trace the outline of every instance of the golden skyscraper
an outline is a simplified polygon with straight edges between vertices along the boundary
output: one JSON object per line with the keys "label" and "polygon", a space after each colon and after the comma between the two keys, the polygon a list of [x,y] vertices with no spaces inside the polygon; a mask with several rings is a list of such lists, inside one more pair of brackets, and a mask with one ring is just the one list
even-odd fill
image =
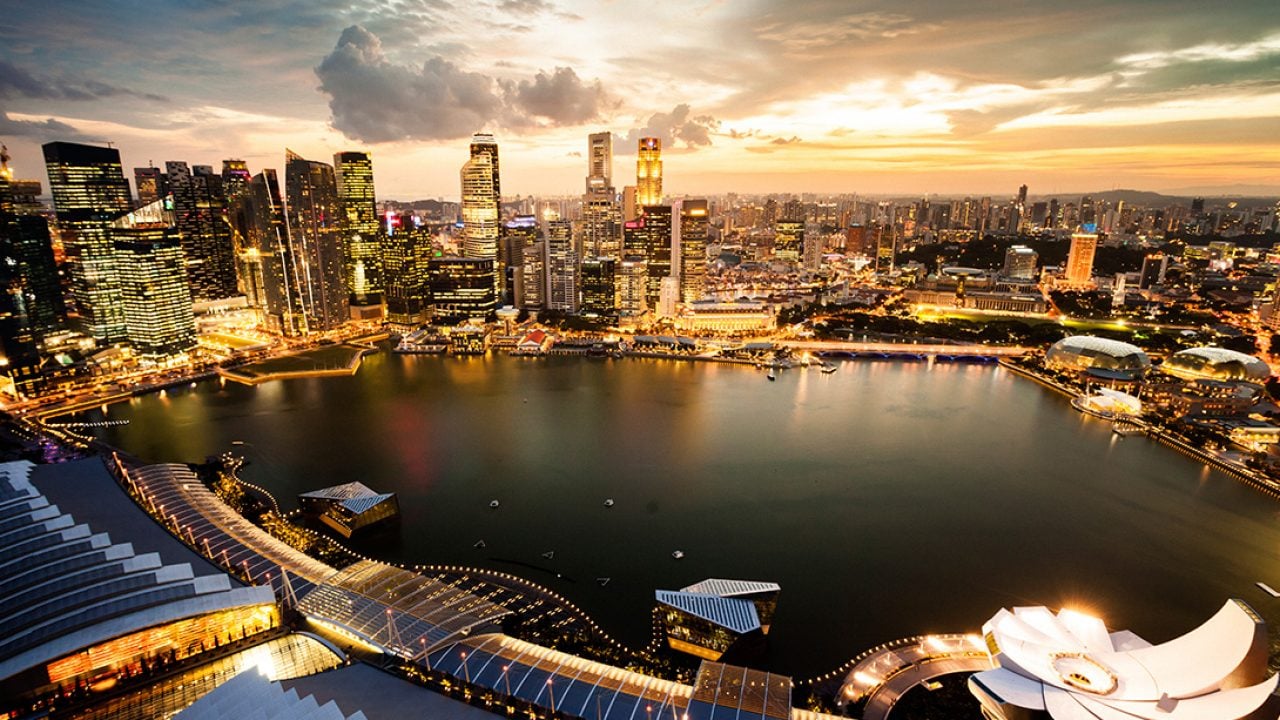
{"label": "golden skyscraper", "polygon": [[646,137],[639,140],[637,163],[637,204],[642,207],[661,204],[663,195],[662,182],[661,139]]}

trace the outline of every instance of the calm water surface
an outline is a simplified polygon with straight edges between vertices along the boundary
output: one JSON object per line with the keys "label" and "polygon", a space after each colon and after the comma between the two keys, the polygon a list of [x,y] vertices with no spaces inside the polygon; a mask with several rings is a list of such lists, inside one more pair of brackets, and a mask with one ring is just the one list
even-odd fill
{"label": "calm water surface", "polygon": [[[355,377],[293,380],[250,387],[214,381],[109,407],[109,416],[131,424],[98,430],[102,438],[152,461],[194,461],[233,448],[249,460],[244,477],[271,490],[289,508],[298,492],[355,480],[399,494],[404,520],[401,542],[383,554],[407,562],[472,564],[516,572],[561,591],[596,616],[616,637],[639,644],[647,635],[654,588],[675,589],[707,577],[770,580],[783,585],[767,665],[800,676],[821,672],[871,645],[927,631],[973,631],[1002,605],[1037,604],[1086,608],[1157,643],[1192,628],[1232,596],[1244,597],[1275,624],[1280,605],[1253,587],[1259,579],[1280,587],[1280,504],[1143,437],[1119,438],[1105,424],[1073,412],[1064,399],[996,367],[862,361],[843,363],[835,375],[792,369],[771,383],[752,368],[668,361],[400,356],[384,352],[370,357]],[[593,579],[612,577],[603,589]]]}

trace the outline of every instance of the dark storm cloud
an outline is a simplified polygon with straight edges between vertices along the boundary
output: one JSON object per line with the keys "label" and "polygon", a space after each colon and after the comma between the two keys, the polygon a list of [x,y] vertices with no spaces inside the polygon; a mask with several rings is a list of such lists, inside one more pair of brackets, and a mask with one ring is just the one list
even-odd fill
{"label": "dark storm cloud", "polygon": [[88,139],[85,135],[71,125],[51,118],[41,121],[31,121],[10,118],[6,112],[0,111],[0,136],[21,137],[30,137],[40,141],[52,139],[63,140],[84,140]]}
{"label": "dark storm cloud", "polygon": [[620,155],[636,154],[639,139],[645,137],[656,137],[662,141],[664,149],[676,150],[678,140],[687,150],[712,145],[711,134],[719,129],[720,123],[710,115],[693,115],[689,104],[679,104],[667,113],[654,113],[642,128],[631,129],[625,136],[614,136],[614,153]]}
{"label": "dark storm cloud", "polygon": [[158,101],[163,101],[167,99],[159,95],[138,92],[91,79],[78,82],[55,78],[38,78],[25,69],[0,58],[0,99],[14,99],[21,98],[45,100],[64,100],[83,101],[122,96],[128,96]]}
{"label": "dark storm cloud", "polygon": [[571,68],[559,67],[552,73],[540,72],[531,80],[498,80],[485,74],[466,71],[437,55],[416,68],[389,61],[378,37],[361,26],[352,26],[343,31],[333,51],[315,68],[322,92],[328,95],[333,127],[355,139],[373,143],[411,139],[428,140],[461,138],[494,123],[511,128],[552,125],[574,125],[598,117],[605,98],[599,82],[584,83]]}

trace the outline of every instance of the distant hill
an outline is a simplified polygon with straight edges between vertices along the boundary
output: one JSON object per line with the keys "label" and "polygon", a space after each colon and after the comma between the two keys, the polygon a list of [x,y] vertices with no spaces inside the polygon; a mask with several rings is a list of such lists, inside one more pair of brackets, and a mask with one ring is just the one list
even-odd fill
{"label": "distant hill", "polygon": [[1122,202],[1133,205],[1147,207],[1160,207],[1172,205],[1189,205],[1194,197],[1204,197],[1208,205],[1217,204],[1227,200],[1234,201],[1245,207],[1264,206],[1272,205],[1280,195],[1258,195],[1244,196],[1228,194],[1214,195],[1205,194],[1201,195],[1177,195],[1129,189],[1118,189],[1109,191],[1072,193],[1058,193],[1050,195],[1032,196],[1038,199],[1046,199],[1056,197],[1061,201],[1078,202],[1081,197],[1088,195],[1094,199],[1113,203]]}

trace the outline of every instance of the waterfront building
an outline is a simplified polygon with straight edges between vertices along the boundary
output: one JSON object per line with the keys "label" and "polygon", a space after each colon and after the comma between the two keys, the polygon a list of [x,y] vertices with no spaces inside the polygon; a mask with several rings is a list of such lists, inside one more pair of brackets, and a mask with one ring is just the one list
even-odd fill
{"label": "waterfront building", "polygon": [[[497,160],[497,145],[489,135],[476,135],[472,142],[470,159],[463,165],[460,174],[461,187],[462,257],[492,260],[497,272],[500,211],[500,202]],[[502,294],[503,277],[496,276],[492,279],[496,293]]]}
{"label": "waterfront building", "polygon": [[254,289],[245,279],[241,272],[243,255],[249,245],[250,220],[248,200],[252,176],[245,161],[237,159],[223,159],[221,178],[224,193],[226,197],[227,221],[230,227],[238,292],[245,296],[250,306],[260,305],[259,299],[248,295]]}
{"label": "waterfront building", "polygon": [[776,329],[776,316],[763,301],[750,301],[720,302],[712,300],[704,300],[685,305],[675,319],[675,327],[678,331],[693,334],[722,334],[733,335],[762,332],[770,332]]}
{"label": "waterfront building", "polygon": [[589,257],[584,259],[581,265],[581,276],[582,288],[580,313],[585,316],[608,318],[615,317],[617,313],[617,283],[616,279],[618,260],[611,257]]}
{"label": "waterfront building", "polygon": [[1093,263],[1099,236],[1095,233],[1076,232],[1071,235],[1071,245],[1068,257],[1065,274],[1065,280],[1068,285],[1084,287],[1091,284]]}
{"label": "waterfront building", "polygon": [[649,307],[647,300],[647,280],[648,276],[647,261],[641,256],[629,255],[624,257],[618,266],[617,283],[617,308],[622,315],[637,316],[647,311]]}
{"label": "waterfront building", "polygon": [[119,268],[119,277],[128,339],[140,357],[155,362],[162,362],[187,353],[196,346],[196,332],[183,248],[177,232],[171,225],[171,218],[163,199],[128,214],[112,223],[110,233]]}
{"label": "waterfront building", "polygon": [[669,645],[672,649],[716,662],[730,652],[736,655],[749,655],[761,650],[775,609],[780,588],[776,583],[717,579],[708,579],[676,591],[659,590],[655,592],[660,616]]}
{"label": "waterfront building", "polygon": [[708,230],[709,222],[707,201],[703,199],[677,201],[672,213],[679,218],[673,231],[673,258],[679,258],[677,275],[679,280],[680,302],[687,304],[701,300],[705,296]]}
{"label": "waterfront building", "polygon": [[346,252],[344,270],[350,301],[353,305],[376,305],[381,302],[384,289],[384,281],[381,252],[379,246],[379,225],[376,204],[372,160],[369,152],[345,151],[334,154],[335,176],[341,215],[340,226]]}
{"label": "waterfront building", "polygon": [[1169,356],[1159,368],[1163,372],[1185,380],[1206,380],[1239,381],[1263,384],[1271,375],[1271,369],[1267,363],[1251,355],[1227,349],[1214,347],[1196,347],[1182,350]]}
{"label": "waterfront building", "polygon": [[191,297],[196,303],[228,298],[237,294],[235,260],[231,228],[227,220],[227,200],[220,175],[215,174],[210,166],[199,165],[191,168],[184,162],[170,161],[165,163],[168,188],[172,197],[174,224],[180,238]]}
{"label": "waterfront building", "polygon": [[499,263],[504,275],[506,293],[502,300],[518,307],[519,285],[524,282],[522,276],[525,250],[541,239],[542,233],[536,216],[526,214],[517,215],[510,221],[503,223],[499,249]]}
{"label": "waterfront building", "polygon": [[1155,646],[1128,630],[1110,632],[1101,619],[1067,608],[1056,613],[1044,607],[1003,608],[982,627],[983,637],[993,668],[970,676],[969,688],[981,704],[983,716],[995,720],[1099,720],[1126,717],[1144,718],[1175,717],[1239,720],[1276,716],[1278,700],[1272,695],[1280,678],[1267,668],[1268,644],[1266,622],[1242,600],[1229,600],[1213,617],[1190,633]]}
{"label": "waterfront building", "polygon": [[293,276],[296,280],[297,295],[306,333],[329,331],[339,327],[349,319],[349,297],[345,280],[340,208],[334,169],[328,164],[304,159],[291,151],[286,151],[287,212]]}
{"label": "waterfront building", "polygon": [[116,149],[62,142],[44,144],[43,149],[58,225],[62,238],[73,299],[82,331],[102,345],[127,339],[116,265],[108,233],[110,223],[131,210],[130,192],[121,167],[119,153]]}
{"label": "waterfront building", "polygon": [[1103,380],[1136,380],[1151,368],[1151,361],[1144,351],[1129,343],[1093,336],[1070,336],[1055,343],[1046,351],[1044,363],[1047,369],[1087,374]]}
{"label": "waterfront building", "polygon": [[304,516],[336,532],[344,538],[349,538],[395,525],[401,517],[396,493],[378,493],[359,481],[298,494],[299,506]]}
{"label": "waterfront building", "polygon": [[430,259],[428,266],[428,281],[433,318],[436,324],[453,325],[476,318],[487,321],[492,318],[497,309],[497,302],[492,282],[495,260],[486,258],[439,257]]}
{"label": "waterfront building", "polygon": [[663,197],[663,186],[662,181],[663,169],[661,157],[661,139],[652,137],[643,137],[638,140],[636,199],[636,205],[640,208],[661,205]]}
{"label": "waterfront building", "polygon": [[270,586],[248,586],[219,570],[144,514],[110,474],[99,457],[40,466],[21,460],[0,465],[1,515],[7,535],[6,562],[0,566],[0,592],[5,598],[5,615],[0,621],[0,698],[3,711],[73,689],[104,688],[163,663],[189,659],[223,644],[275,628],[281,621]]}
{"label": "waterfront building", "polygon": [[138,207],[148,205],[164,197],[169,194],[167,176],[161,168],[149,167],[134,169],[134,181]]}
{"label": "waterfront building", "polygon": [[243,286],[251,305],[262,309],[265,328],[272,332],[288,336],[303,335],[307,329],[293,247],[277,175],[275,169],[265,169],[252,178],[241,210],[246,216],[248,233],[245,246],[238,259]]}
{"label": "waterfront building", "polygon": [[1003,277],[1015,280],[1031,281],[1035,279],[1037,270],[1038,254],[1028,247],[1020,245],[1013,245],[1006,250],[1003,267],[1001,273]]}

